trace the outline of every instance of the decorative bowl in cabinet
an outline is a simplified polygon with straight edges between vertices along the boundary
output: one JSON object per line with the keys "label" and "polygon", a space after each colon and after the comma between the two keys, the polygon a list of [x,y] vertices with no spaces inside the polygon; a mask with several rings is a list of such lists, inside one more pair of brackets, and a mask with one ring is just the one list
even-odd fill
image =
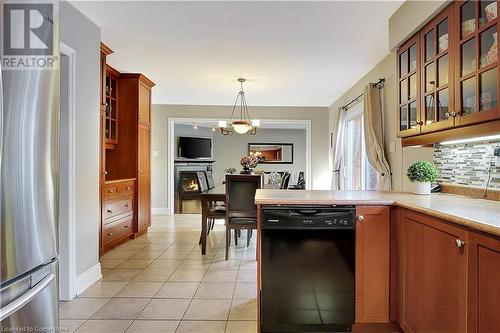
{"label": "decorative bowl in cabinet", "polygon": [[462,23],[462,36],[466,36],[472,33],[476,30],[476,23],[475,19],[471,19]]}
{"label": "decorative bowl in cabinet", "polygon": [[496,19],[497,17],[497,5],[496,0],[485,7],[485,12],[488,22],[490,22]]}
{"label": "decorative bowl in cabinet", "polygon": [[448,34],[445,34],[440,37],[439,38],[439,52],[440,52],[444,51],[448,49]]}

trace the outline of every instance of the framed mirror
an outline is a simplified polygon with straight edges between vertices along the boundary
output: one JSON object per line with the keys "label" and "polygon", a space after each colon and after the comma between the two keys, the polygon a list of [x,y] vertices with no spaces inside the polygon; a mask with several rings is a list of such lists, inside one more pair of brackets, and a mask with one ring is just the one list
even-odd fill
{"label": "framed mirror", "polygon": [[250,155],[258,157],[260,162],[258,163],[277,164],[293,164],[294,146],[292,143],[248,143],[248,155]]}

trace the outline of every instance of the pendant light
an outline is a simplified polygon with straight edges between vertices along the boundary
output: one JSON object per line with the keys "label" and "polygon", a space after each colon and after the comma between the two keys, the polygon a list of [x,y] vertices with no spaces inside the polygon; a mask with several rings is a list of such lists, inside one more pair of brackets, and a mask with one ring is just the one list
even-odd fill
{"label": "pendant light", "polygon": [[[247,80],[244,78],[238,78],[241,87],[237,96],[230,116],[229,121],[219,121],[218,126],[220,130],[223,135],[231,135],[235,132],[241,135],[245,134],[250,135],[254,135],[257,133],[257,129],[260,125],[260,120],[256,119],[251,120],[249,115],[248,108],[246,103],[245,94],[243,87],[243,83]],[[239,107],[239,117],[234,117],[235,112]]]}

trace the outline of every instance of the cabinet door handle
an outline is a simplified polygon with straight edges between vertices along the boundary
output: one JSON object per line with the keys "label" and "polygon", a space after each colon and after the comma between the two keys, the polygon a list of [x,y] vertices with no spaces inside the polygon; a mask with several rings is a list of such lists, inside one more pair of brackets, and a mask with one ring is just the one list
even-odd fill
{"label": "cabinet door handle", "polygon": [[465,242],[459,239],[455,239],[457,240],[455,242],[458,248],[461,248],[465,246]]}
{"label": "cabinet door handle", "polygon": [[107,213],[112,213],[112,210],[109,210],[108,208]]}
{"label": "cabinet door handle", "polygon": [[124,206],[128,208],[129,206],[129,204],[125,204]]}
{"label": "cabinet door handle", "polygon": [[130,228],[128,225],[123,226],[127,229]]}
{"label": "cabinet door handle", "polygon": [[113,233],[108,233],[109,238],[110,237],[113,236]]}
{"label": "cabinet door handle", "polygon": [[363,215],[359,215],[361,216],[358,216],[358,221],[360,222],[364,222],[365,220],[365,219]]}
{"label": "cabinet door handle", "polygon": [[131,189],[131,187],[130,186],[126,188],[129,192]]}
{"label": "cabinet door handle", "polygon": [[144,118],[141,116],[139,116],[139,119],[142,120]]}

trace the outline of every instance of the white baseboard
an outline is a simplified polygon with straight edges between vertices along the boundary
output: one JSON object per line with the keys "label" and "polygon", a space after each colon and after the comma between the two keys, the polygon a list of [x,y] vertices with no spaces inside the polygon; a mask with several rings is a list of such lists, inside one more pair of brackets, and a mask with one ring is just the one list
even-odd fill
{"label": "white baseboard", "polygon": [[102,277],[101,272],[101,268],[100,263],[98,263],[92,267],[82,274],[77,277],[76,280],[76,294],[79,295],[82,293],[93,284],[99,280]]}
{"label": "white baseboard", "polygon": [[165,214],[170,215],[171,213],[169,208],[167,207],[152,207],[152,214]]}

